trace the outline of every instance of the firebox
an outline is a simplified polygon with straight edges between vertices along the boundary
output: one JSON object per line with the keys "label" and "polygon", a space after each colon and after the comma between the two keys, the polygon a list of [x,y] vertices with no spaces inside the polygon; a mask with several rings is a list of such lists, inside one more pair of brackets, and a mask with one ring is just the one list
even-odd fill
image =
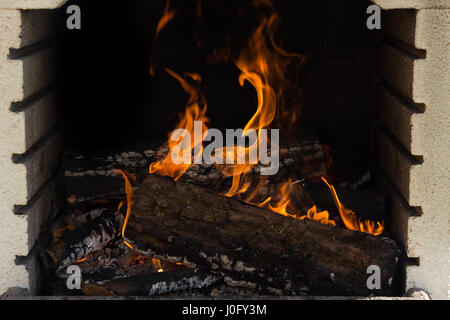
{"label": "firebox", "polygon": [[[4,171],[1,181],[0,293],[7,295],[145,295],[175,293],[206,295],[281,295],[412,296],[419,291],[434,299],[447,299],[450,291],[448,205],[445,185],[449,185],[448,134],[450,4],[447,0],[299,1],[130,1],[0,0],[1,102],[2,108],[0,154]],[[269,135],[268,143],[279,142],[267,155],[278,159],[276,174],[264,176],[264,164],[234,164],[240,147],[246,157],[265,137],[261,132],[267,128],[279,130],[279,136]],[[229,148],[217,148],[215,154],[224,154],[231,163],[204,163],[207,146],[200,141],[215,129],[222,134],[235,130]],[[192,133],[189,163],[175,165],[170,156],[186,132]],[[83,271],[83,289],[68,286],[66,269],[74,265]],[[380,8],[380,28],[369,27],[368,18]],[[241,146],[230,146],[251,129],[256,133]],[[371,280],[380,269],[381,287]],[[174,129],[183,129],[183,135],[172,140]],[[194,127],[198,125],[200,143],[194,136]]]}

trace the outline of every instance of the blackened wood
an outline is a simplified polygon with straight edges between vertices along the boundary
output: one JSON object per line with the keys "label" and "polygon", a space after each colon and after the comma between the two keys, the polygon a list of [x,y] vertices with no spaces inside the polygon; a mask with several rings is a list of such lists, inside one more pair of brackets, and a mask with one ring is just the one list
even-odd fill
{"label": "blackened wood", "polygon": [[[151,148],[111,153],[65,153],[63,161],[66,193],[70,196],[74,195],[78,201],[82,201],[103,198],[111,199],[123,196],[124,185],[122,176],[116,171],[120,169],[136,176],[137,181],[141,182],[147,174],[150,163],[164,158],[169,150],[166,146],[161,148]],[[326,175],[328,159],[324,148],[315,136],[303,136],[299,139],[284,139],[279,151],[280,161],[280,169],[278,174],[271,178],[270,184],[274,186],[282,180],[290,179],[307,179]],[[181,180],[213,189],[219,192],[225,192],[231,184],[232,178],[225,176],[215,165],[201,164],[192,166],[182,175]],[[261,165],[257,165],[247,173],[247,180],[259,181]]]}
{"label": "blackened wood", "polygon": [[[193,269],[184,269],[175,271],[159,272],[143,275],[134,276],[117,279],[115,279],[96,286],[102,287],[105,292],[114,293],[115,295],[128,296],[151,296],[171,293],[176,291],[205,288],[211,285],[221,278],[219,276]],[[86,294],[93,292],[97,293],[101,291],[89,286],[85,290],[83,287],[83,292]]]}
{"label": "blackened wood", "polygon": [[48,258],[48,265],[59,271],[81,259],[85,258],[88,254],[94,252],[103,248],[119,234],[121,221],[115,209],[96,209],[88,212],[84,215],[85,223],[73,230],[68,230],[64,232],[60,239],[54,239],[43,251]]}
{"label": "blackened wood", "polygon": [[[163,258],[173,262],[182,262],[189,267],[202,267],[223,276],[227,285],[256,288],[263,292],[282,294],[298,294],[305,293],[317,295],[394,295],[398,263],[399,251],[394,241],[390,239],[321,224],[307,220],[299,220],[284,216],[228,198],[216,194],[195,185],[177,182],[151,174],[144,181],[137,192],[134,205],[125,236],[137,252],[158,258]],[[365,285],[368,277],[367,268],[372,265],[378,265],[381,270],[380,278],[381,290],[371,290]]]}

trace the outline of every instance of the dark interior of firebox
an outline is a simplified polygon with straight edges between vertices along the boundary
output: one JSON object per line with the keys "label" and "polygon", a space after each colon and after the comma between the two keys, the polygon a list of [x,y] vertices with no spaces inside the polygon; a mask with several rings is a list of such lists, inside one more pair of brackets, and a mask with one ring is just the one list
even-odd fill
{"label": "dark interior of firebox", "polygon": [[[257,17],[251,7],[251,1],[216,1],[203,3],[201,24],[196,20],[196,1],[170,1],[171,6],[179,13],[163,30],[155,43],[155,30],[166,5],[166,1],[71,1],[61,10],[62,19],[66,17],[65,8],[74,3],[82,8],[82,30],[64,30],[62,53],[64,124],[66,134],[65,151],[130,151],[148,146],[154,147],[165,142],[185,109],[188,97],[177,81],[164,70],[168,68],[180,74],[187,72],[198,73],[202,78],[201,90],[207,100],[207,116],[210,120],[209,127],[224,130],[228,128],[243,128],[256,110],[257,98],[255,90],[248,82],[242,87],[237,83],[240,71],[232,62],[257,24]],[[303,55],[307,58],[301,66],[289,66],[287,78],[296,81],[296,94],[286,97],[286,104],[296,108],[299,115],[297,123],[289,129],[278,123],[271,126],[281,128],[280,135],[294,137],[313,132],[323,144],[329,146],[333,165],[333,173],[337,181],[357,181],[374,166],[373,139],[377,44],[381,34],[376,30],[369,30],[366,26],[368,1],[339,1],[331,0],[318,2],[308,1],[273,1],[281,22],[274,38],[285,50]],[[208,64],[208,55],[227,45],[231,47],[231,61]],[[149,73],[151,59],[156,60],[154,76]]]}
{"label": "dark interior of firebox", "polygon": [[[208,127],[224,130],[228,128],[243,128],[255,111],[257,100],[255,89],[248,83],[241,87],[238,81],[240,70],[230,61],[209,63],[208,58],[213,51],[230,45],[232,57],[237,55],[256,25],[256,17],[250,5],[251,1],[233,0],[203,1],[201,24],[196,17],[196,1],[172,0],[169,5],[177,10],[177,15],[161,32],[155,42],[155,31],[166,6],[166,1],[72,0],[61,9],[61,20],[67,17],[65,10],[71,4],[79,5],[82,13],[82,30],[64,30],[61,59],[63,120],[65,130],[64,159],[81,154],[119,153],[158,147],[163,144],[185,109],[188,97],[177,81],[165,71],[166,67],[180,74],[186,72],[197,73],[202,77],[201,88],[207,102]],[[296,102],[286,97],[287,104],[300,105],[299,120],[293,128],[280,127],[282,140],[285,136],[294,138],[312,134],[330,150],[336,182],[356,182],[374,167],[373,139],[377,46],[380,36],[379,31],[366,28],[368,1],[353,0],[341,1],[336,0],[322,1],[293,0],[272,2],[282,21],[274,38],[286,50],[307,57],[301,65],[293,65],[287,73],[297,84]],[[362,216],[378,220],[383,218],[378,211],[363,204]],[[86,177],[81,184],[86,193],[90,193],[89,182],[101,177]],[[72,195],[73,181],[65,183],[67,199]],[[151,61],[156,61],[154,75],[149,73]]]}
{"label": "dark interior of firebox", "polygon": [[[198,72],[203,78],[202,91],[206,98],[211,128],[242,128],[256,109],[256,92],[250,85],[240,86],[237,80],[240,72],[232,62],[209,64],[205,60],[213,50],[225,46],[226,39],[231,39],[233,53],[237,53],[256,24],[250,8],[245,8],[246,1],[217,1],[204,3],[202,24],[198,24],[195,17],[196,1],[172,1],[171,5],[181,12],[161,33],[156,46],[154,40],[156,26],[165,6],[166,1],[71,1],[67,4],[79,4],[83,13],[81,30],[65,30],[63,51],[64,63],[64,111],[68,130],[66,149],[99,149],[134,145],[151,141],[164,141],[186,105],[187,96],[176,81],[163,70],[166,66],[177,72]],[[372,129],[373,113],[377,31],[367,29],[366,25],[368,1],[275,1],[274,4],[281,17],[277,39],[284,49],[308,56],[306,62],[296,73],[303,100],[299,128],[310,128],[320,137],[321,141],[331,147],[334,161],[351,170],[345,174],[362,175],[369,165],[372,157]],[[150,61],[153,55],[158,55],[159,62],[154,76],[149,75]]]}

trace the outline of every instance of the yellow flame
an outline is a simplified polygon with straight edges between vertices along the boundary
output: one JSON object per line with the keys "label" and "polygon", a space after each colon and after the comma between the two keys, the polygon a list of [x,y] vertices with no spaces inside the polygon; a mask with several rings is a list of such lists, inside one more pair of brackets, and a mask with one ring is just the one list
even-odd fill
{"label": "yellow flame", "polygon": [[310,219],[308,220],[316,221],[322,224],[329,224],[335,226],[336,226],[335,220],[329,219],[329,212],[325,210],[326,211],[317,212],[317,208],[315,205],[311,208],[310,208],[305,216],[300,217],[300,219]]}
{"label": "yellow flame", "polygon": [[172,11],[170,8],[170,2],[168,1],[167,0],[166,5],[164,12],[162,16],[158,22],[155,34],[155,40],[158,38],[159,34],[164,27],[173,19],[175,15],[175,11],[174,8]]}
{"label": "yellow flame", "polygon": [[[152,163],[149,168],[149,173],[151,174],[156,173],[163,176],[171,176],[176,182],[192,164],[192,159],[189,163],[185,163],[181,160],[179,164],[172,161],[172,155],[176,147],[179,147],[180,143],[183,139],[187,139],[187,131],[190,135],[191,139],[191,146],[189,151],[189,158],[191,155],[192,150],[201,144],[202,141],[206,134],[207,130],[206,123],[210,120],[205,116],[207,107],[204,99],[197,89],[190,84],[183,78],[173,71],[166,67],[166,71],[181,84],[183,90],[189,94],[189,98],[185,112],[180,121],[177,125],[175,129],[185,129],[184,133],[179,138],[177,141],[172,141],[171,138],[173,131],[169,133],[168,146],[169,151],[163,160],[160,160]],[[200,141],[195,141],[194,128],[194,121],[202,121],[202,136]],[[189,73],[186,75],[195,80],[201,81],[201,77],[197,74]],[[203,147],[201,146],[200,152],[196,155],[201,158],[203,151]],[[201,103],[203,107],[199,107]]]}
{"label": "yellow flame", "polygon": [[159,272],[164,272],[164,268],[163,270],[160,259],[154,259],[153,257],[152,262],[155,270],[157,270]]}
{"label": "yellow flame", "polygon": [[[329,211],[318,211],[316,206],[314,206],[308,210],[307,214],[301,216],[298,214],[299,210],[292,205],[291,199],[294,189],[294,184],[290,178],[278,189],[280,189],[276,196],[282,196],[275,204],[271,205],[272,197],[268,197],[267,199],[260,203],[255,205],[266,208],[272,211],[285,216],[301,220],[306,219],[324,224],[336,225],[335,221],[329,218]],[[249,198],[245,199],[245,202],[252,203],[249,199],[253,196],[252,194]]]}
{"label": "yellow flame", "polygon": [[[252,34],[246,45],[234,63],[241,72],[238,81],[242,87],[247,81],[253,86],[256,92],[258,101],[256,111],[244,127],[243,136],[251,129],[256,130],[258,138],[250,146],[219,149],[215,151],[221,153],[226,157],[226,163],[235,162],[237,152],[243,152],[247,160],[251,151],[258,147],[261,136],[259,129],[268,128],[277,116],[289,124],[293,124],[297,118],[294,106],[286,109],[284,103],[285,90],[290,84],[285,75],[287,69],[293,58],[298,59],[300,65],[304,62],[304,56],[286,51],[279,47],[274,40],[274,36],[279,18],[275,11],[270,0],[253,0],[253,4],[256,8],[265,6],[270,12],[262,17],[258,26]],[[278,194],[270,195],[260,203],[254,203],[253,199],[261,186],[262,177],[256,188],[245,201],[263,207],[280,214],[298,219],[310,219],[321,223],[335,225],[334,221],[330,219],[328,211],[318,211],[316,206],[311,207],[303,217],[298,215],[299,210],[294,207],[291,199],[294,187],[293,183],[290,179],[283,184]],[[183,78],[166,67],[167,72],[179,82],[184,90],[189,94],[189,98],[185,113],[176,127],[186,129],[193,137],[194,121],[203,121],[202,130],[206,135],[206,102],[198,90],[191,85]],[[246,175],[256,164],[245,163],[229,165],[217,165],[224,175],[232,178],[232,185],[225,194],[227,197],[240,196],[249,191],[251,184]],[[322,178],[330,188],[342,219],[347,228],[375,234],[381,234],[384,228],[384,223],[376,223],[366,220],[359,220],[354,212],[344,207],[340,202],[334,189],[326,180]],[[174,164],[171,160],[171,155],[174,148],[183,137],[178,141],[168,141],[169,153],[164,159],[151,164],[149,170],[150,174],[155,173],[172,177],[176,182],[192,164]],[[156,33],[156,38],[160,31],[174,17],[174,11],[170,9],[168,1],[163,17],[159,21]],[[212,61],[228,59],[229,48],[217,51],[213,55]],[[201,81],[201,76],[188,73],[184,75],[191,78],[195,81]],[[191,145],[191,151],[195,148],[198,142],[194,141]],[[199,0],[197,10],[201,10],[201,4]],[[200,156],[204,150],[201,146]],[[275,204],[270,203],[279,198]]]}
{"label": "yellow flame", "polygon": [[[294,123],[296,119],[295,112],[285,112],[282,107],[284,91],[288,84],[285,74],[286,69],[293,58],[298,58],[302,63],[303,57],[297,54],[285,51],[276,45],[273,36],[275,32],[278,16],[274,11],[269,15],[262,18],[260,24],[255,30],[235,63],[240,70],[239,82],[242,87],[247,80],[255,88],[258,102],[256,111],[244,128],[243,135],[250,129],[257,130],[258,134],[256,142],[244,149],[246,158],[253,149],[257,148],[261,137],[259,129],[267,128],[274,120],[278,109],[281,113],[280,117],[288,118],[290,123]],[[327,211],[318,212],[316,207],[311,208],[306,215],[299,217],[296,213],[300,211],[293,206],[291,199],[294,185],[291,179],[285,182],[281,187],[278,194],[269,196],[260,203],[254,203],[253,199],[261,188],[262,177],[256,187],[245,201],[268,209],[279,214],[298,219],[309,219],[322,223],[335,225],[334,221],[329,219],[329,215]],[[232,185],[224,195],[230,197],[243,194],[248,191],[250,184],[245,175],[255,164],[245,164],[219,167],[225,175],[232,176]],[[265,6],[273,10],[272,3],[268,0],[254,0],[254,7]],[[275,204],[271,203],[275,197],[282,196]],[[235,147],[231,154],[236,155],[239,147]],[[230,151],[225,150],[224,152],[228,158]],[[290,208],[294,212],[289,212]]]}
{"label": "yellow flame", "polygon": [[369,233],[373,235],[380,235],[384,230],[384,221],[380,222],[376,222],[368,220],[364,220],[357,217],[355,212],[345,207],[340,201],[337,195],[335,188],[322,176],[322,180],[326,183],[332,194],[335,203],[337,207],[342,220],[347,228],[351,230],[364,232]]}
{"label": "yellow flame", "polygon": [[[125,187],[127,203],[127,207],[125,219],[122,228],[121,235],[124,240],[125,233],[126,228],[130,217],[132,208],[134,203],[134,194],[132,186],[130,181],[129,176],[135,180],[135,177],[129,174],[122,170],[117,170],[117,174],[118,173],[122,175],[125,181]],[[152,259],[152,263],[159,273],[164,271],[161,264],[159,259]],[[119,213],[124,204],[124,201],[121,201],[118,206]],[[131,249],[133,249],[133,246],[125,240],[122,241]]]}
{"label": "yellow flame", "polygon": [[85,261],[88,257],[84,257],[84,258],[79,259],[74,262],[76,263],[80,263]]}
{"label": "yellow flame", "polygon": [[[162,16],[158,22],[155,33],[154,43],[154,47],[155,45],[160,33],[162,30],[175,16],[176,11],[174,9],[170,10],[170,2],[167,0],[166,5],[164,12]],[[155,75],[154,64],[154,57],[152,57],[150,63],[149,73],[153,76]]]}
{"label": "yellow flame", "polygon": [[[134,194],[132,186],[128,177],[128,174],[126,173],[122,170],[117,170],[117,173],[121,174],[123,177],[125,181],[125,187],[127,203],[127,208],[125,218],[123,225],[121,234],[123,239],[124,238],[125,232],[130,216],[132,208],[134,201]],[[121,201],[118,207],[118,211],[120,212],[120,210],[123,206],[123,201]],[[133,247],[131,244],[124,240],[124,242],[128,247],[132,249]]]}

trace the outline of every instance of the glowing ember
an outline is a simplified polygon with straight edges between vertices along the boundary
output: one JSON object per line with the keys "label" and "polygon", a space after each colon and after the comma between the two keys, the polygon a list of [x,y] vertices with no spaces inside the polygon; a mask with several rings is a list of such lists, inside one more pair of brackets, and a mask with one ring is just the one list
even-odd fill
{"label": "glowing ember", "polygon": [[161,261],[158,259],[152,259],[152,262],[155,270],[157,270],[159,272],[164,272],[164,269],[162,268]]}

